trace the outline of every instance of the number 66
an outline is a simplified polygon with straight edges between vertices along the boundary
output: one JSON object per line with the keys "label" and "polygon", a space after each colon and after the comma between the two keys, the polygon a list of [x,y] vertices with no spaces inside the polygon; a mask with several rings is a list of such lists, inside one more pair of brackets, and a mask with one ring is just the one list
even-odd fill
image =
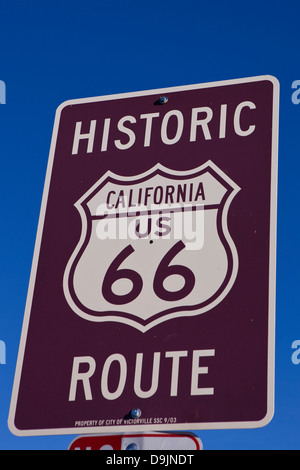
{"label": "number 66", "polygon": [[[181,251],[185,248],[184,242],[179,241],[167,252],[161,261],[156,270],[153,282],[153,289],[156,295],[161,299],[167,301],[174,301],[179,300],[187,296],[193,290],[195,283],[195,277],[192,271],[187,267],[180,265],[169,265],[173,258]],[[117,305],[125,304],[133,301],[140,293],[143,287],[143,281],[140,275],[135,271],[131,269],[118,269],[122,262],[134,252],[133,246],[129,245],[123,249],[110,265],[105,275],[102,286],[102,292],[103,296],[107,302]],[[184,278],[185,283],[182,288],[176,291],[168,291],[163,285],[165,279],[172,275],[178,275]],[[127,294],[119,295],[115,294],[112,290],[112,286],[118,279],[129,279],[132,283],[132,289]]]}

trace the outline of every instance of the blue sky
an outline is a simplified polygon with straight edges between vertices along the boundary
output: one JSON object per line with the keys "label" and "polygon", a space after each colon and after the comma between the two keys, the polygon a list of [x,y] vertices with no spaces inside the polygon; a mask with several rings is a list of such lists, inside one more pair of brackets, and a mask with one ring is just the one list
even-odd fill
{"label": "blue sky", "polygon": [[8,430],[7,419],[40,207],[56,107],[66,100],[262,75],[274,75],[280,83],[277,281],[276,338],[275,415],[270,424],[263,428],[252,430],[225,430],[197,431],[205,449],[300,449],[299,423],[300,419],[299,391],[300,381],[300,365],[293,364],[291,343],[300,338],[299,293],[299,218],[300,202],[298,179],[300,167],[300,106],[291,101],[293,81],[300,80],[299,55],[299,1],[241,1],[216,2],[165,0],[143,2],[135,0],[39,1],[0,0],[1,21],[0,36],[1,48],[0,77],[6,84],[6,105],[0,105],[0,186],[1,198],[0,339],[6,343],[6,364],[0,364],[0,449],[66,449],[75,436],[16,437]]}

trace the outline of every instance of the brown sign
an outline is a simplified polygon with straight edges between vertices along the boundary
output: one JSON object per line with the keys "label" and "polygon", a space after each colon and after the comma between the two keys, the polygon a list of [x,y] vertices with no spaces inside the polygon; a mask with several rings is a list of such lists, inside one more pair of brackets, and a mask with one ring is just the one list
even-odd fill
{"label": "brown sign", "polygon": [[278,110],[278,84],[276,78],[265,76],[229,81],[69,101],[57,109],[36,243],[9,418],[10,430],[19,435],[198,429],[263,426],[271,419],[273,411],[276,197]]}

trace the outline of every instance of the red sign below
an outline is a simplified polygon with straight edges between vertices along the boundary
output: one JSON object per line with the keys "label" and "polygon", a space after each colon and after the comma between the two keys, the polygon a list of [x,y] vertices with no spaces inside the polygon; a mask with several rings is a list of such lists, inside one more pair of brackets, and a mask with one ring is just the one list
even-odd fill
{"label": "red sign below", "polygon": [[132,434],[112,434],[80,436],[73,440],[69,447],[69,450],[202,450],[203,448],[201,440],[198,437],[191,433],[148,433]]}

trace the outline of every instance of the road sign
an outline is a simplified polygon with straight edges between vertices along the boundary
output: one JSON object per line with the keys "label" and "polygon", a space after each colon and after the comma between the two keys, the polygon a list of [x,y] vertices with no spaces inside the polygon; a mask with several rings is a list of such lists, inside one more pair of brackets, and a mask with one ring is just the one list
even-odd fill
{"label": "road sign", "polygon": [[69,447],[69,450],[194,450],[194,451],[203,449],[202,441],[197,436],[192,433],[163,433],[153,432],[151,433],[130,433],[118,434],[85,435],[77,437],[73,440]]}
{"label": "road sign", "polygon": [[275,77],[258,77],[69,101],[58,107],[55,121],[11,403],[9,427],[16,435],[165,431],[172,430],[258,427],[268,423],[273,413],[274,373],[275,266],[278,106],[279,87]]}

